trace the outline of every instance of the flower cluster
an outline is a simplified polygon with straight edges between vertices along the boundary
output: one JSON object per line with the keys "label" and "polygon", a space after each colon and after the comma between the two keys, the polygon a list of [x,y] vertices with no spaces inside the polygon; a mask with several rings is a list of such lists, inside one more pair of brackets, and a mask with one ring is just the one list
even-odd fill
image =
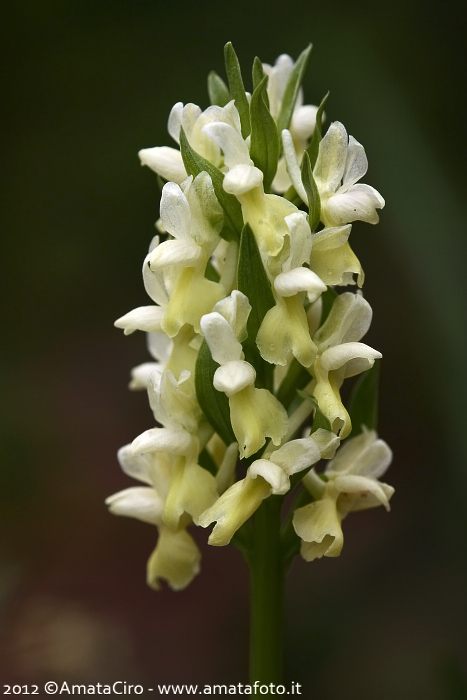
{"label": "flower cluster", "polygon": [[[191,523],[205,527],[216,523],[208,542],[225,546],[269,496],[283,496],[298,486],[309,502],[294,510],[293,527],[304,559],[339,555],[342,545],[341,519],[350,511],[388,503],[394,489],[377,481],[390,463],[390,450],[374,431],[353,423],[339,393],[345,379],[371,369],[381,353],[361,342],[371,323],[372,310],[362,294],[363,270],[348,241],[354,220],[376,223],[385,201],[374,188],[358,182],[368,169],[364,148],[336,121],[322,137],[324,99],[320,106],[304,105],[301,85],[310,50],[305,50],[296,62],[282,54],[273,66],[254,60],[252,94],[246,92],[236,54],[229,43],[225,51],[228,85],[214,72],[207,81],[212,105],[204,110],[191,103],[177,103],[170,112],[167,129],[178,147],[157,147],[140,150],[140,160],[164,181],[157,232],[143,265],[143,282],[153,304],[132,310],[114,324],[125,332],[146,331],[152,360],[133,369],[130,388],[146,390],[156,424],[118,452],[123,472],[145,484],[126,489],[106,499],[111,512],[155,524],[159,531],[158,543],[148,563],[148,583],[156,589],[164,578],[174,590],[185,587],[199,570],[200,552],[187,528]],[[313,468],[321,459],[330,460],[323,472]],[[336,287],[358,287],[338,294]],[[304,422],[313,414],[312,424],[304,431]]]}

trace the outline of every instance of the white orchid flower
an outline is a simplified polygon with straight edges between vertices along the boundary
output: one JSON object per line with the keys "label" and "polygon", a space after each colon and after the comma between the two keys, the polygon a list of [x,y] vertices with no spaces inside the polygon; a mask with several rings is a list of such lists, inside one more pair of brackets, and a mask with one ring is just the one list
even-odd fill
{"label": "white orchid flower", "polygon": [[153,372],[149,380],[148,391],[149,401],[156,420],[164,427],[156,427],[145,431],[134,440],[131,446],[132,453],[136,457],[147,454],[164,454],[170,459],[171,469],[170,487],[165,497],[163,516],[164,522],[173,529],[177,529],[184,514],[188,514],[196,522],[197,518],[218,496],[216,480],[213,475],[198,464],[198,456],[200,449],[200,432],[202,428],[202,416],[188,371],[182,371],[178,382],[170,369],[163,373]]}
{"label": "white orchid flower", "polygon": [[245,478],[234,483],[199,519],[199,525],[206,527],[216,520],[216,524],[209,538],[209,544],[216,546],[227,545],[236,531],[257,509],[265,498],[272,494],[283,495],[290,490],[290,476],[310,467],[323,457],[328,458],[332,457],[339,443],[339,438],[328,431],[320,429],[309,437],[288,442],[278,449],[271,452],[267,459],[256,459],[248,469]]}
{"label": "white orchid flower", "polygon": [[385,203],[383,198],[377,190],[367,184],[355,184],[367,173],[368,163],[364,148],[353,136],[348,137],[344,126],[339,122],[333,122],[329,128],[326,134],[320,143],[318,156],[314,170],[314,177],[320,194],[321,202],[322,220],[325,226],[340,226],[357,220],[361,220],[374,224],[378,222],[379,218],[376,210],[384,207]]}
{"label": "white orchid flower", "polygon": [[225,393],[229,400],[232,428],[239,444],[240,458],[251,456],[263,446],[267,437],[271,437],[273,443],[277,445],[287,430],[287,413],[280,403],[267,389],[257,389],[254,385],[256,373],[252,365],[244,360],[243,350],[238,338],[244,336],[250,305],[245,295],[236,290],[228,298],[215,306],[213,312],[202,317],[201,328],[214,360],[220,365],[214,375],[214,388]]}
{"label": "white orchid flower", "polygon": [[324,556],[335,557],[340,554],[343,544],[341,521],[351,511],[366,509],[382,505],[389,511],[389,501],[394,492],[392,487],[379,481],[392,460],[392,452],[386,443],[378,438],[375,431],[364,430],[360,435],[345,442],[339,449],[324,471],[325,482],[311,470],[303,480],[315,501],[295,511],[293,523],[296,532],[302,540],[301,554],[308,561]]}
{"label": "white orchid flower", "polygon": [[256,341],[262,357],[270,363],[285,366],[292,355],[303,365],[307,367],[311,365],[317,354],[316,346],[311,338],[304,303],[305,298],[314,303],[327,288],[317,274],[302,264],[309,263],[312,249],[312,238],[305,212],[297,212],[284,217],[289,233],[289,246],[285,245],[279,258],[280,272],[273,280],[273,291],[276,303],[266,314],[257,335]]}
{"label": "white orchid flower", "polygon": [[146,484],[146,486],[130,487],[107,498],[106,503],[113,514],[135,518],[154,525],[158,528],[159,536],[157,545],[148,562],[147,569],[147,580],[149,587],[160,589],[160,579],[165,579],[173,590],[180,590],[185,588],[199,571],[200,553],[196,544],[184,527],[173,530],[165,522],[163,516],[165,500],[170,489],[171,473],[170,459],[165,455],[152,453],[134,456],[131,446],[127,445],[119,450],[118,457],[121,467],[126,474]]}
{"label": "white orchid flower", "polygon": [[[326,227],[339,227],[357,220],[361,220],[374,224],[378,222],[379,218],[376,210],[384,207],[385,203],[383,198],[377,190],[367,184],[356,184],[367,171],[368,163],[363,146],[353,136],[348,137],[344,126],[339,122],[333,122],[320,143],[318,157],[313,172],[314,178],[319,192],[321,204],[321,220]],[[301,178],[300,167],[295,153],[292,136],[288,130],[283,130],[282,137],[288,172],[295,190],[302,200],[308,205],[308,200]]]}
{"label": "white orchid flower", "polygon": [[[203,111],[197,105],[190,103],[184,105],[180,102],[174,105],[171,111],[168,122],[168,132],[179,145],[180,127],[182,127],[192,148],[203,157],[217,167],[221,166],[222,159],[220,150],[213,140],[208,137],[203,130],[204,126],[212,121],[224,122],[240,129],[240,122],[238,113],[233,100],[223,107],[212,106]],[[143,149],[138,154],[142,165],[147,166],[167,180],[180,184],[187,178],[187,174],[180,151],[176,148],[163,146]]]}
{"label": "white orchid flower", "polygon": [[[303,154],[314,131],[318,107],[314,105],[303,105],[303,90],[300,89],[297,98],[289,127],[295,153],[298,163],[302,161]],[[263,64],[264,73],[269,76],[267,88],[271,114],[276,120],[279,115],[288,81],[295,65],[293,60],[288,54],[282,54],[276,60],[274,66]],[[272,186],[274,191],[280,193],[285,192],[292,183],[287,173],[285,157],[283,155],[279,160],[277,171]]]}
{"label": "white orchid flower", "polygon": [[345,378],[356,375],[372,367],[376,359],[381,358],[381,353],[358,341],[363,337],[369,328],[372,316],[371,307],[361,294],[347,292],[337,297],[326,321],[313,336],[318,349],[318,354],[310,370],[316,381],[313,393],[321,411],[328,419],[334,432],[339,432],[341,439],[347,437],[351,430],[350,418],[340,398],[340,388]]}
{"label": "white orchid flower", "polygon": [[263,186],[263,173],[255,166],[250,158],[248,140],[243,139],[240,129],[230,124],[212,121],[203,127],[203,131],[217,144],[224,154],[224,167],[225,175],[223,183],[223,187],[226,192],[236,196],[241,205],[244,221],[249,223],[254,233],[259,247],[262,253],[268,256],[278,254],[282,247],[287,228],[284,222],[284,217],[291,213],[298,211],[293,204],[281,197],[275,195],[265,194]]}
{"label": "white orchid flower", "polygon": [[343,226],[325,228],[312,234],[312,249],[310,261],[310,267],[328,286],[337,285],[342,286],[355,284],[354,276],[356,275],[358,287],[362,287],[364,280],[364,272],[358,259],[352,250],[348,241],[351,229],[351,224]]}
{"label": "white orchid flower", "polygon": [[196,332],[200,332],[199,320],[203,314],[211,310],[216,302],[226,294],[222,285],[207,279],[204,275],[209,258],[219,242],[220,238],[219,234],[223,224],[223,214],[214,192],[210,176],[203,171],[195,179],[189,178],[180,186],[169,181],[163,188],[161,203],[161,219],[165,229],[175,238],[159,244],[149,255],[149,267],[152,272],[161,272],[166,276],[168,270],[172,270],[171,276],[164,280],[169,288],[169,296],[160,325],[161,329],[172,339],[185,324],[190,324]]}

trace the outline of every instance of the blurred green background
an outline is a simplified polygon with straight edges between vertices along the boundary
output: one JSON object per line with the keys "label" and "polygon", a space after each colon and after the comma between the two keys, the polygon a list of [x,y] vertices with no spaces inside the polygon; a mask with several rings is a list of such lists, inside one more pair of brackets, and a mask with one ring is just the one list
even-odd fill
{"label": "blurred green background", "polygon": [[295,564],[288,582],[287,677],[304,685],[304,696],[327,700],[459,700],[467,697],[466,637],[467,530],[465,436],[465,261],[467,251],[462,197],[465,190],[465,116],[459,105],[465,89],[463,15],[452,0],[440,5],[421,2],[299,2],[164,3],[151,0],[19,0],[3,4],[1,47],[5,58],[3,72],[2,264],[2,401],[0,483],[0,679],[6,683],[38,683],[44,680],[233,683],[247,681],[248,583],[242,560],[235,550],[206,548],[206,532],[198,534],[203,550],[203,571],[186,591],[152,593],[144,583],[145,563],[155,543],[156,531],[140,522],[108,516],[103,503],[106,496],[131,484],[118,468],[115,451],[153,423],[144,394],[127,392],[129,368],[147,359],[143,334],[125,339],[112,325],[115,318],[146,302],[140,271],[157,215],[158,196],[154,174],[140,167],[136,154],[141,147],[171,144],[165,128],[170,109],[177,100],[208,106],[205,78],[212,68],[223,74],[222,45],[232,40],[247,78],[255,54],[270,64],[283,51],[295,57],[312,40],[314,48],[305,83],[306,102],[317,104],[328,90],[327,123],[338,118],[365,147],[371,165],[365,179],[387,199],[379,227],[355,224],[351,241],[366,270],[365,294],[374,309],[374,323],[365,341],[383,352],[380,433],[396,454],[386,481],[397,488],[390,515],[382,509],[350,516],[344,524],[345,546],[340,559]]}

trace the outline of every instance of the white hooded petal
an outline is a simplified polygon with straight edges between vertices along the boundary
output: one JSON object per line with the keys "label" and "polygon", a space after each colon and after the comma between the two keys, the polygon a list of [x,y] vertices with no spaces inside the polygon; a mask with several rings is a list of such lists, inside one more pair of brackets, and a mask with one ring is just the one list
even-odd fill
{"label": "white hooded petal", "polygon": [[352,186],[366,174],[368,167],[368,163],[364,148],[353,136],[349,136],[347,156],[343,178],[343,186],[346,190]]}
{"label": "white hooded petal", "polygon": [[373,366],[375,360],[382,357],[381,353],[363,343],[355,342],[349,342],[329,348],[323,352],[320,359],[321,365],[326,372],[339,369],[346,365],[345,377],[353,376]]}
{"label": "white hooded petal", "polygon": [[314,170],[314,177],[319,190],[321,194],[330,194],[335,192],[338,188],[341,182],[344,172],[347,156],[347,146],[348,142],[347,133],[342,123],[338,122],[333,122],[330,126],[326,134],[320,142],[318,155]]}
{"label": "white hooded petal", "polygon": [[158,362],[145,362],[147,363],[142,363],[131,370],[131,379],[128,387],[132,390],[136,390],[147,389],[150,378],[153,372],[163,369],[162,365]]}
{"label": "white hooded petal", "polygon": [[194,267],[199,263],[202,258],[202,249],[193,240],[170,240],[162,243],[150,254],[149,259],[151,270],[162,270],[171,265],[175,265],[183,267]]}
{"label": "white hooded petal", "polygon": [[224,154],[224,161],[226,166],[230,169],[239,164],[251,164],[248,147],[241,134],[234,127],[229,124],[220,122],[210,122],[203,127],[202,131],[208,136],[220,147]]}
{"label": "white hooded petal", "polygon": [[[354,474],[345,474],[336,476],[333,480],[333,487],[343,495],[348,494],[356,494],[360,497],[358,510],[365,508],[361,501],[365,501],[369,495],[373,496],[377,500],[377,504],[369,502],[366,507],[372,507],[372,506],[382,504],[389,511],[390,507],[387,492],[378,480]],[[391,496],[394,491],[391,486],[389,487]],[[351,504],[350,509],[354,509]]]}
{"label": "white hooded petal", "polygon": [[245,294],[237,290],[233,290],[231,294],[214,305],[213,311],[221,314],[226,319],[233,330],[238,340],[241,341],[245,340],[247,336],[247,322],[252,308]]}
{"label": "white hooded petal", "polygon": [[279,466],[270,460],[264,459],[254,460],[248,470],[248,477],[254,479],[260,476],[267,482],[270,484],[273,494],[279,495],[283,495],[289,491],[290,487],[290,481],[286,472]]}
{"label": "white hooded petal", "polygon": [[185,106],[181,101],[175,104],[170,113],[168,121],[168,131],[172,138],[179,144],[180,129],[181,125],[189,138],[193,131],[197,120],[202,113],[200,107],[192,103],[187,103]]}
{"label": "white hooded petal", "polygon": [[150,305],[152,306],[139,307],[129,312],[115,321],[114,325],[118,328],[124,329],[124,335],[128,335],[139,329],[140,330],[150,332],[157,332],[161,330],[161,324],[164,314],[164,310],[158,306]]}
{"label": "white hooded petal", "polygon": [[174,148],[164,147],[156,147],[140,150],[138,154],[142,165],[146,165],[165,179],[179,184],[185,180],[187,176],[180,151]]}
{"label": "white hooded petal", "polygon": [[186,240],[191,242],[190,230],[191,216],[190,208],[186,197],[179,185],[174,182],[168,182],[163,186],[160,205],[160,214],[162,222],[166,231],[179,239]]}
{"label": "white hooded petal", "polygon": [[384,201],[380,194],[375,189],[368,185],[362,184],[356,184],[346,191],[338,192],[329,198],[324,204],[324,223],[328,226],[338,226],[359,220],[374,224],[378,223],[379,217],[376,210],[384,207]]}
{"label": "white hooded petal", "polygon": [[213,312],[202,316],[200,323],[201,328],[214,360],[221,365],[227,362],[241,359],[243,352],[242,347],[228,321],[219,312]]}
{"label": "white hooded petal", "polygon": [[318,251],[332,250],[342,246],[347,242],[351,231],[351,224],[348,225],[336,227],[331,227],[325,228],[318,232],[312,235],[312,244],[313,252]]}
{"label": "white hooded petal", "polygon": [[276,60],[274,66],[263,63],[263,69],[265,74],[269,76],[269,81],[267,86],[267,90],[270,103],[270,108],[272,116],[276,118],[279,114],[281,107],[286,87],[294,66],[294,60],[287,54],[281,54]]}
{"label": "white hooded petal", "polygon": [[316,333],[314,339],[322,352],[327,348],[344,343],[358,341],[364,336],[370,327],[372,316],[372,311],[369,303],[365,300],[361,294],[354,294],[347,291],[337,297],[325,322]]}
{"label": "white hooded petal", "polygon": [[213,382],[214,388],[218,391],[224,392],[229,397],[237,393],[250,385],[253,385],[256,377],[256,372],[252,365],[247,362],[240,360],[235,360],[224,363],[217,369],[214,375]]}
{"label": "white hooded petal", "polygon": [[223,189],[228,193],[236,196],[240,196],[253,189],[260,186],[263,181],[263,174],[261,170],[251,165],[240,164],[235,166],[225,175],[223,183]]}
{"label": "white hooded petal", "polygon": [[305,143],[313,133],[316,123],[316,116],[318,109],[318,107],[314,105],[303,105],[295,109],[291,119],[290,130],[294,137]]}
{"label": "white hooded petal", "polygon": [[344,443],[337,452],[335,456],[329,463],[326,468],[326,475],[329,477],[340,474],[348,473],[352,473],[375,478],[379,478],[387,469],[392,460],[392,452],[386,442],[377,438],[376,432],[364,429],[363,432]]}
{"label": "white hooded petal", "polygon": [[151,254],[157,247],[156,245],[146,257],[143,264],[143,282],[147,293],[152,300],[166,309],[169,301],[169,294],[165,283],[163,271],[157,270],[153,271],[150,266]]}
{"label": "white hooded petal", "polygon": [[150,458],[146,454],[142,455],[135,455],[130,444],[128,444],[118,450],[117,457],[120,465],[124,473],[133,478],[147,484],[152,485],[152,467]]}
{"label": "white hooded petal", "polygon": [[312,249],[312,234],[307,219],[306,212],[298,211],[283,217],[289,230],[290,242],[290,251],[287,259],[282,266],[283,272],[299,267],[305,263],[309,263]]}
{"label": "white hooded petal", "polygon": [[279,274],[274,281],[274,287],[277,293],[283,297],[289,297],[301,292],[306,292],[310,301],[314,302],[327,288],[326,284],[318,277],[318,275],[308,268],[303,267],[299,267]]}
{"label": "white hooded petal", "polygon": [[176,455],[184,455],[190,452],[193,448],[193,436],[184,430],[171,429],[165,428],[153,428],[144,432],[133,441],[131,447],[135,455],[155,451],[167,452]]}
{"label": "white hooded petal", "polygon": [[156,525],[160,523],[163,507],[163,501],[154,489],[149,487],[130,487],[107,498],[105,502],[111,512],[117,515],[135,518],[148,523]]}

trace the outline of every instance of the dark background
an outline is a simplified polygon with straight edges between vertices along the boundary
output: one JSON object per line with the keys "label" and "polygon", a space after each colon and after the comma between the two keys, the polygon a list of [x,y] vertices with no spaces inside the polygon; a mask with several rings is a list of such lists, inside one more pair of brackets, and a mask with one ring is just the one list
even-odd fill
{"label": "dark background", "polygon": [[288,582],[287,679],[303,683],[305,696],[325,700],[459,700],[467,697],[466,572],[465,355],[465,226],[461,200],[465,190],[465,113],[459,106],[465,90],[463,17],[452,2],[432,6],[420,1],[335,3],[192,2],[164,3],[153,0],[19,0],[2,5],[3,88],[2,249],[2,399],[0,483],[0,679],[6,683],[39,683],[45,680],[231,683],[247,681],[248,580],[237,550],[207,548],[205,531],[196,534],[203,547],[202,573],[185,592],[151,592],[145,585],[145,565],[157,535],[150,526],[106,514],[104,497],[131,484],[118,468],[115,451],[153,423],[145,395],[127,391],[129,368],[147,359],[143,334],[126,338],[112,326],[115,318],[146,301],[140,271],[157,215],[158,196],[154,174],[140,167],[136,154],[141,147],[171,144],[165,128],[170,109],[177,100],[208,106],[205,79],[211,68],[223,74],[222,45],[231,39],[242,62],[246,84],[254,55],[271,64],[282,51],[296,57],[311,40],[315,44],[305,84],[306,102],[317,104],[330,88],[326,124],[338,118],[364,145],[371,165],[365,179],[387,199],[379,227],[356,223],[351,241],[366,271],[365,294],[374,309],[374,323],[365,341],[383,352],[380,433],[394,449],[394,462],[385,479],[396,488],[390,515],[382,509],[351,515],[344,523],[345,545],[341,558],[294,565]]}

